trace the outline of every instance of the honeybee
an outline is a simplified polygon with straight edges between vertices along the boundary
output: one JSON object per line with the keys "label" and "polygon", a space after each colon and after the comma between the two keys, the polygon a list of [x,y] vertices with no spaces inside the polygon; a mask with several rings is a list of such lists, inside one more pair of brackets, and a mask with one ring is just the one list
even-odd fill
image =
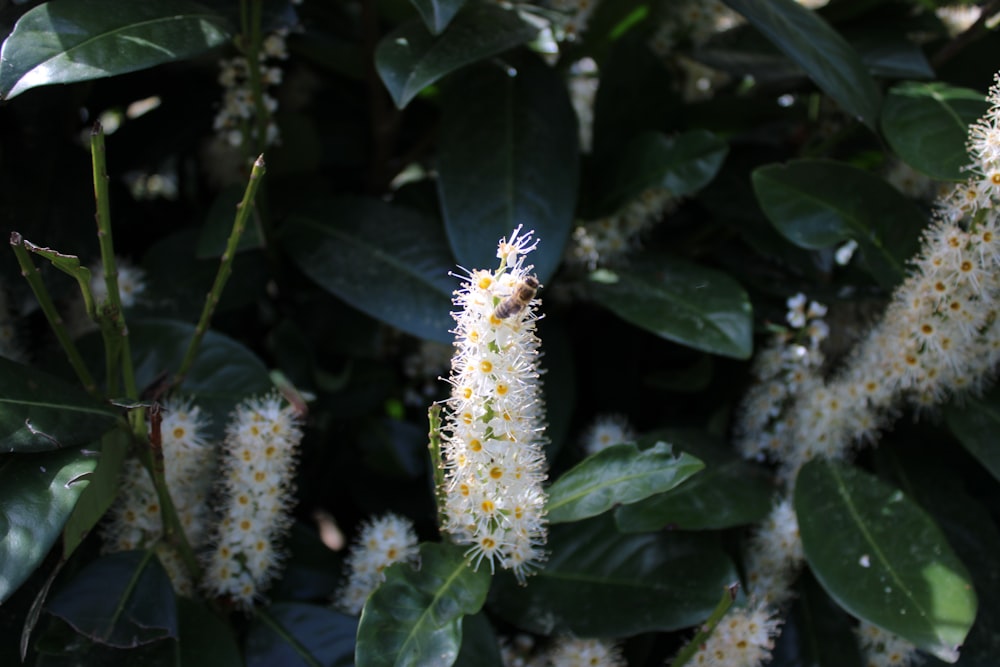
{"label": "honeybee", "polygon": [[512,294],[497,305],[494,312],[495,317],[499,319],[505,319],[520,312],[536,295],[539,284],[538,280],[532,276],[527,276],[522,283],[516,286]]}

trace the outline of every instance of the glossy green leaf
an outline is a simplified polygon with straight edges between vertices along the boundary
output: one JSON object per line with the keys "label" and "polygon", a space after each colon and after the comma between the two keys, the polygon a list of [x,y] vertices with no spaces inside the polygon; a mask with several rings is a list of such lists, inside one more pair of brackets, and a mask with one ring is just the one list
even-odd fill
{"label": "glossy green leaf", "polygon": [[531,40],[536,36],[538,29],[521,18],[516,11],[491,3],[475,2],[459,12],[440,35],[433,36],[421,20],[413,19],[382,38],[375,51],[375,66],[397,107],[403,108],[424,88],[461,67],[497,54]]}
{"label": "glossy green leaf", "polygon": [[119,413],[109,405],[87,394],[80,389],[44,372],[0,357],[0,452],[39,452],[75,446],[95,441],[121,421]]}
{"label": "glossy green leaf", "polygon": [[204,602],[178,596],[177,600],[180,640],[177,644],[178,659],[176,664],[186,667],[243,667],[244,663],[231,625],[227,623],[215,613]]}
{"label": "glossy green leaf", "polygon": [[498,576],[490,596],[489,608],[507,621],[525,630],[547,635],[556,633],[580,636],[626,636],[653,631],[669,631],[693,626],[705,620],[715,607],[724,587],[739,580],[733,565],[719,545],[709,538],[687,532],[622,535],[616,531],[610,514],[591,519],[552,527],[548,543],[550,555],[543,568],[521,588],[510,575]]}
{"label": "glossy green leaf", "polygon": [[273,665],[280,665],[289,667],[322,665],[326,667],[350,667],[353,663],[357,620],[329,608],[310,604],[285,602],[275,604],[258,610],[247,633],[246,660],[247,667],[269,667]]}
{"label": "glossy green leaf", "polygon": [[940,82],[927,83],[905,82],[892,88],[885,100],[880,121],[883,134],[895,153],[909,165],[935,179],[957,181],[963,181],[967,176],[962,170],[970,161],[966,147],[969,126],[985,113],[988,106],[981,92],[963,88],[956,88]]}
{"label": "glossy green leaf", "polygon": [[997,446],[997,435],[1000,431],[1000,388],[995,388],[981,396],[967,395],[963,396],[961,405],[952,404],[947,407],[945,414],[948,427],[965,448],[998,480],[1000,480],[1000,450]]}
{"label": "glossy green leaf", "polygon": [[543,285],[559,264],[572,226],[578,186],[578,156],[576,118],[562,77],[536,57],[525,55],[504,68],[492,62],[478,67],[446,89],[437,164],[440,198],[449,240],[459,264],[467,268],[490,268],[496,265],[496,242],[507,236],[521,223],[525,230],[534,230],[540,243],[529,259]]}
{"label": "glossy green leaf", "polygon": [[412,4],[416,7],[428,29],[435,35],[440,34],[448,25],[457,12],[462,8],[467,0],[411,0]]}
{"label": "glossy green leaf", "polygon": [[976,618],[977,600],[968,571],[954,553],[934,520],[899,490],[850,465],[841,462],[814,460],[804,466],[797,477],[794,502],[806,560],[821,585],[842,607],[854,615],[898,635],[948,663],[958,660],[958,651]]}
{"label": "glossy green leaf", "polygon": [[603,269],[591,273],[590,284],[595,300],[622,318],[663,338],[697,349],[725,356],[746,359],[752,353],[752,308],[747,294],[737,282],[722,272],[668,256],[647,254],[635,257],[628,267],[618,271]]}
{"label": "glossy green leaf", "polygon": [[880,94],[878,88],[858,54],[840,35],[816,13],[791,0],[771,0],[765,3],[754,0],[723,0],[727,5],[744,17],[791,60],[801,67],[817,86],[837,102],[845,111],[873,129],[877,120],[880,103]]}
{"label": "glossy green leaf", "polygon": [[448,274],[455,266],[441,228],[437,223],[408,209],[398,208],[375,199],[346,197],[328,200],[321,217],[319,212],[292,216],[283,230],[282,241],[289,254],[302,271],[326,290],[366,314],[418,337],[447,342],[451,340],[451,295],[458,282]]}
{"label": "glossy green leaf", "polygon": [[919,42],[909,37],[906,24],[890,27],[876,24],[870,27],[860,26],[846,29],[844,35],[851,45],[858,53],[872,76],[897,80],[910,79],[932,79],[935,75],[934,70],[929,62],[922,46]]}
{"label": "glossy green leaf", "polygon": [[607,179],[607,190],[600,210],[614,212],[647,189],[653,187],[663,187],[676,197],[691,195],[709,183],[719,171],[728,152],[728,144],[707,130],[694,130],[670,137],[658,132],[646,132],[633,139],[615,162],[614,170]]}
{"label": "glossy green leaf", "polygon": [[129,444],[129,434],[123,430],[115,430],[103,435],[100,446],[100,454],[96,468],[88,478],[88,484],[81,495],[65,525],[63,545],[63,558],[67,559],[102,518],[117,496],[120,488],[120,475]]}
{"label": "glossy green leaf", "polygon": [[185,0],[158,0],[154,2],[121,2],[117,0],[58,0],[44,3],[26,12],[18,21],[0,51],[0,98],[9,99],[34,87],[114,76],[188,58],[228,41],[232,34],[225,20],[205,7]]}
{"label": "glossy green leaf", "polygon": [[681,486],[630,505],[621,506],[614,512],[618,529],[623,532],[648,532],[666,528],[686,530],[716,530],[755,523],[761,520],[770,512],[774,491],[773,481],[765,469],[741,459],[727,444],[698,431],[690,430],[657,431],[651,437],[664,440],[704,461],[705,469]]}
{"label": "glossy green leaf", "polygon": [[784,165],[770,165],[758,168],[752,174],[753,186],[759,203],[772,224],[788,239],[801,247],[815,249],[827,248],[850,239],[857,242],[868,270],[881,286],[892,288],[903,278],[906,261],[915,254],[919,244],[919,235],[927,218],[911,200],[877,176],[847,164],[831,160],[792,160]]}
{"label": "glossy green leaf", "polygon": [[0,603],[7,599],[35,569],[46,555],[61,532],[78,499],[88,484],[87,477],[97,466],[98,457],[94,452],[83,449],[71,449],[37,454],[3,455],[0,459]]}
{"label": "glossy green leaf", "polygon": [[[212,430],[219,434],[223,431],[229,414],[238,402],[250,395],[261,395],[273,389],[267,368],[257,356],[242,344],[222,334],[209,330],[203,339],[191,371],[179,389],[181,394],[192,397],[205,412],[212,417]],[[160,319],[129,320],[129,329],[137,383],[144,388],[170,377],[178,369],[194,330],[194,325],[179,321]]]}
{"label": "glossy green leaf", "polygon": [[596,516],[618,505],[626,505],[674,488],[704,468],[704,462],[684,452],[675,454],[671,445],[661,442],[649,449],[641,450],[634,444],[617,444],[597,452],[561,475],[548,490],[547,514],[550,524],[570,522]]}
{"label": "glossy green leaf", "polygon": [[155,554],[148,551],[129,551],[105,555],[89,563],[50,598],[47,608],[49,612],[67,622],[79,632],[94,641],[118,648],[131,648],[168,638],[177,638],[179,633],[175,595],[169,578]]}
{"label": "glossy green leaf", "polygon": [[462,642],[462,618],[480,611],[492,581],[488,568],[484,566],[475,571],[468,564],[462,547],[450,544],[425,543],[420,546],[420,568],[416,569],[405,563],[397,563],[386,570],[386,579],[368,599],[362,613],[357,636],[356,663],[358,667],[383,666],[405,667],[432,664],[446,667],[456,661]]}

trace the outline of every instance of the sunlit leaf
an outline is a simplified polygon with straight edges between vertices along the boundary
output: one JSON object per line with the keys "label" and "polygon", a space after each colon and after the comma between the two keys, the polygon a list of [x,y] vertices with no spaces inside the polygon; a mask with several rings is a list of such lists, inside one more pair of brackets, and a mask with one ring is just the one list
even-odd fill
{"label": "sunlit leaf", "polygon": [[284,228],[282,240],[287,251],[298,266],[323,288],[362,312],[418,337],[447,342],[452,339],[451,294],[458,282],[448,274],[455,266],[439,224],[408,209],[395,207],[375,199],[331,198],[324,206],[325,213],[313,212],[293,216]]}
{"label": "sunlit leaf", "polygon": [[575,521],[598,515],[617,505],[625,505],[674,488],[702,469],[705,465],[700,460],[684,452],[676,454],[671,446],[665,443],[657,443],[652,449],[640,450],[633,444],[617,444],[597,452],[561,475],[548,490],[547,515],[551,524]]}
{"label": "sunlit leaf", "polygon": [[560,263],[573,221],[578,185],[578,154],[576,120],[562,77],[535,56],[514,59],[510,68],[491,63],[478,67],[446,89],[437,164],[440,195],[448,237],[459,264],[467,268],[489,268],[496,265],[496,241],[509,236],[518,224],[535,231],[540,244],[528,258],[543,285]]}
{"label": "sunlit leaf", "polygon": [[770,511],[774,490],[773,482],[764,467],[749,463],[737,455],[728,444],[699,431],[675,429],[655,432],[649,438],[662,439],[704,461],[705,469],[679,487],[635,503],[617,508],[615,512],[616,526],[623,532],[648,532],[666,528],[686,530],[716,530],[755,523],[763,519]]}
{"label": "sunlit leaf", "polygon": [[363,610],[358,630],[356,661],[357,667],[386,666],[406,667],[433,664],[448,667],[457,658],[462,642],[462,618],[477,613],[484,603],[491,579],[488,567],[483,566],[476,571],[469,566],[462,547],[450,544],[425,543],[420,546],[420,568],[416,569],[407,563],[398,563],[386,569],[386,579],[369,598]]}
{"label": "sunlit leaf", "polygon": [[158,0],[154,2],[121,2],[117,0],[58,0],[44,3],[26,12],[18,21],[0,50],[0,98],[9,99],[33,87],[108,77],[148,68],[163,63],[185,59],[226,42],[232,34],[225,20],[205,7],[185,0]]}
{"label": "sunlit leaf", "polygon": [[79,497],[88,484],[87,477],[97,466],[98,458],[95,452],[79,449],[71,449],[37,454],[3,455],[0,459],[0,603],[7,599],[37,567],[59,536]]}
{"label": "sunlit leaf", "polygon": [[0,453],[15,452],[39,452],[74,446],[95,441],[121,421],[119,413],[110,406],[60,379],[33,368],[0,357]]}
{"label": "sunlit leaf", "polygon": [[968,571],[954,553],[935,521],[903,493],[856,467],[841,462],[813,460],[802,468],[796,481],[794,502],[806,560],[822,587],[849,613],[894,633],[948,663],[958,660],[958,650],[976,618],[977,600]]}
{"label": "sunlit leaf", "polygon": [[739,283],[720,271],[668,256],[648,254],[637,257],[626,267],[618,271],[602,269],[590,274],[590,284],[595,300],[622,318],[661,337],[699,350],[742,359],[748,358],[752,351],[752,308],[748,296]]}
{"label": "sunlit leaf", "polygon": [[103,556],[89,563],[65,585],[51,596],[47,610],[70,624],[80,633],[97,642],[120,648],[131,648],[170,637],[178,638],[178,620],[174,593],[170,580],[157,557],[148,551],[128,551]]}
{"label": "sunlit leaf", "polygon": [[929,83],[905,82],[892,88],[885,100],[880,121],[883,134],[891,147],[907,164],[935,179],[958,181],[964,180],[968,176],[961,169],[971,162],[966,147],[969,126],[987,111],[988,105],[982,93],[937,82]]}
{"label": "sunlit leaf", "polygon": [[553,527],[547,545],[550,555],[543,568],[530,578],[526,587],[519,587],[512,576],[497,576],[488,607],[507,621],[525,630],[547,635],[556,633],[580,636],[626,636],[653,631],[667,631],[693,626],[705,620],[715,607],[724,588],[739,580],[732,563],[717,543],[698,535],[678,532],[670,533],[622,535],[615,530],[611,516],[606,514],[592,519]]}
{"label": "sunlit leaf", "polygon": [[873,128],[877,120],[880,102],[879,90],[857,52],[828,24],[816,13],[791,0],[770,0],[764,3],[753,0],[722,0],[731,8],[742,15],[790,59],[800,66],[819,88],[840,104],[846,112]]}
{"label": "sunlit leaf", "polygon": [[926,217],[912,201],[877,176],[844,163],[827,160],[792,160],[784,165],[770,165],[756,169],[752,175],[753,186],[760,205],[769,219],[784,236],[800,247],[815,249],[828,248],[850,239],[857,241],[867,269],[882,286],[892,288],[902,280],[906,261],[915,254],[921,230],[926,222]]}
{"label": "sunlit leaf", "polygon": [[421,20],[415,19],[404,24],[381,39],[375,53],[376,68],[398,108],[403,108],[424,88],[450,73],[464,66],[500,53],[534,38],[539,30],[519,17],[517,12],[492,3],[475,2],[460,11],[440,35],[433,36]]}
{"label": "sunlit leaf", "polygon": [[247,634],[246,663],[249,667],[265,667],[280,665],[288,667],[322,665],[329,667],[350,667],[353,663],[355,634],[357,627],[357,620],[326,607],[308,604],[283,602],[258,610]]}

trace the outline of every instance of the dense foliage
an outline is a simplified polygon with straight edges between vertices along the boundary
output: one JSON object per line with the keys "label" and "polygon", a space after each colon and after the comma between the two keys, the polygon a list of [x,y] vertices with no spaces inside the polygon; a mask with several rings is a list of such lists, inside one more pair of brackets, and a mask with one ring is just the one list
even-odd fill
{"label": "dense foliage", "polygon": [[784,665],[995,664],[1000,647],[1000,538],[998,515],[1000,392],[991,388],[1000,354],[1000,51],[996,1],[942,8],[937,0],[601,0],[201,0],[0,2],[0,219],[12,246],[0,274],[0,663],[50,665]]}

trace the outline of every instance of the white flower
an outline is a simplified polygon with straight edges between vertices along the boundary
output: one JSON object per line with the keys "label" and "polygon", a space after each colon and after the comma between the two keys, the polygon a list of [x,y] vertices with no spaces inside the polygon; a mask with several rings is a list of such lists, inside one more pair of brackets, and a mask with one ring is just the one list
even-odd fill
{"label": "white flower", "polygon": [[589,454],[593,454],[610,446],[621,443],[629,443],[634,442],[635,432],[625,415],[613,414],[598,416],[585,431],[581,439],[585,450]]}
{"label": "white flower", "polygon": [[279,570],[282,557],[278,544],[291,525],[290,513],[293,503],[292,484],[297,448],[302,436],[299,417],[277,395],[245,400],[234,411],[226,430],[225,456],[219,490],[221,519],[212,538],[212,549],[206,554],[203,587],[213,595],[231,597],[238,607],[248,609]]}
{"label": "white flower", "polygon": [[539,341],[535,333],[537,299],[532,299],[508,317],[500,318],[495,312],[499,304],[516,297],[534,267],[523,264],[524,255],[537,247],[531,232],[521,235],[520,225],[508,239],[501,240],[497,251],[502,263],[497,271],[474,270],[465,278],[463,288],[455,292],[455,349],[449,381],[452,387],[442,431],[442,445],[445,469],[445,529],[458,544],[466,544],[476,567],[486,558],[492,570],[497,562],[522,580],[543,556],[546,527],[544,516],[545,495],[541,485],[546,476],[543,451],[545,423],[538,368]]}
{"label": "white flower", "polygon": [[363,524],[359,535],[351,547],[347,558],[348,578],[337,594],[337,607],[349,614],[356,615],[360,613],[367,598],[385,578],[384,571],[391,564],[402,561],[415,562],[419,555],[417,538],[411,521],[392,513],[370,520]]}

